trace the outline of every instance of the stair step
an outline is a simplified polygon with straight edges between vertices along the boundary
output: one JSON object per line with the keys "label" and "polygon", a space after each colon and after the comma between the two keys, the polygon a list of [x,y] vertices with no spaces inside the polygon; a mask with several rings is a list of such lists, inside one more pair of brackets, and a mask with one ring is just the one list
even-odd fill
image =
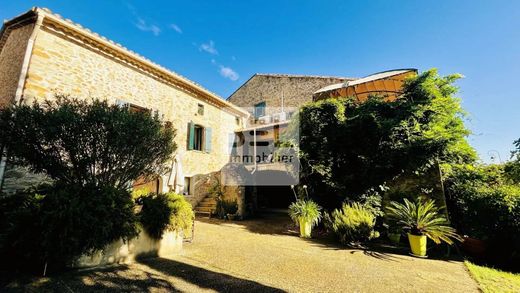
{"label": "stair step", "polygon": [[198,217],[204,217],[211,218],[212,213],[208,212],[199,212],[195,211],[195,216]]}
{"label": "stair step", "polygon": [[217,201],[218,198],[212,195],[208,195],[200,201],[194,209],[196,216],[204,216],[211,217],[212,214],[216,211]]}
{"label": "stair step", "polygon": [[203,207],[199,206],[195,208],[195,211],[198,212],[212,212],[216,209],[212,207]]}
{"label": "stair step", "polygon": [[206,201],[217,202],[217,199],[211,198],[205,198],[200,201]]}

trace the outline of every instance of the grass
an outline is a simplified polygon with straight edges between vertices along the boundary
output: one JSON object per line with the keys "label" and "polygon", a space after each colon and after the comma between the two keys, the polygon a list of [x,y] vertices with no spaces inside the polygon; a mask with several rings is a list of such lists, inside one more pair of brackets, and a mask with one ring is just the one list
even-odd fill
{"label": "grass", "polygon": [[520,274],[515,274],[507,272],[501,271],[497,269],[481,266],[476,265],[466,260],[465,263],[470,272],[472,276],[477,282],[484,293],[493,292],[520,292]]}

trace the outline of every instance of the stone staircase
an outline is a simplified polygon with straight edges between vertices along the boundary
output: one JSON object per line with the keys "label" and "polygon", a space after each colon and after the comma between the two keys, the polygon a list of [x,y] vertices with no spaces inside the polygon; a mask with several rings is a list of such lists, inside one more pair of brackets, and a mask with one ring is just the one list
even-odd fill
{"label": "stone staircase", "polygon": [[215,212],[217,204],[217,200],[214,196],[210,195],[208,195],[198,203],[194,210],[195,211],[195,215],[201,217],[206,217],[210,218],[213,213]]}

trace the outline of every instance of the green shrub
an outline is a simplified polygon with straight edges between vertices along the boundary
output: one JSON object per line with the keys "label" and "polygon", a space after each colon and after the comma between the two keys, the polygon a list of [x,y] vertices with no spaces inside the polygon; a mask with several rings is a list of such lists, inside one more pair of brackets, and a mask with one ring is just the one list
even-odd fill
{"label": "green shrub", "polygon": [[[456,217],[452,218],[460,226],[464,233],[472,237],[483,239],[489,239],[495,237],[509,227],[512,228],[519,225],[515,219],[514,215],[520,207],[520,187],[513,185],[485,186],[481,186],[461,185],[463,186],[452,187],[451,191],[456,191],[458,196],[453,200],[457,210]],[[510,232],[520,233],[520,230],[511,230]]]}
{"label": "green shrub", "polygon": [[373,213],[369,209],[358,203],[344,203],[341,209],[336,209],[330,214],[325,215],[327,228],[336,235],[341,243],[345,244],[353,242],[363,242],[377,237],[380,235],[374,229],[376,218]]}
{"label": "green shrub", "polygon": [[2,211],[5,216],[2,226],[2,242],[0,246],[1,253],[8,256],[7,262],[14,266],[19,265],[40,266],[47,262],[51,268],[60,268],[71,265],[79,256],[94,252],[119,239],[129,239],[137,235],[136,218],[134,214],[134,205],[129,192],[110,187],[84,186],[66,186],[56,185],[37,193],[25,193],[7,197],[3,197],[0,201],[3,210],[16,203],[20,204],[8,212]]}
{"label": "green shrub", "polygon": [[0,195],[0,260],[0,268],[4,269],[31,268],[38,267],[39,270],[43,265],[43,254],[41,224],[38,220],[38,216],[41,208],[42,197],[34,193],[22,193],[20,192],[12,195]]}
{"label": "green shrub", "polygon": [[85,187],[71,186],[58,186],[45,197],[42,203],[41,216],[41,221],[44,234],[44,249],[50,254],[49,258],[63,259],[63,264],[67,265],[78,256],[94,252],[119,239],[127,240],[136,236],[138,231],[136,225],[137,219],[134,213],[134,203],[129,192],[111,187],[103,187],[89,186]]}
{"label": "green shrub", "polygon": [[238,204],[236,200],[224,200],[218,199],[220,200],[217,200],[216,212],[218,217],[222,219],[223,219],[229,214],[236,214],[238,210]]}
{"label": "green shrub", "polygon": [[513,183],[520,184],[520,139],[519,139],[514,142],[515,148],[515,149],[512,153],[511,161],[505,163],[504,169],[505,173],[505,177],[511,182]]}
{"label": "green shrub", "polygon": [[289,207],[289,215],[293,221],[297,224],[299,224],[300,220],[311,223],[311,226],[316,226],[321,219],[321,208],[318,204],[311,200],[298,200],[292,203]]}
{"label": "green shrub", "polygon": [[139,219],[141,224],[145,230],[152,238],[161,239],[165,231],[183,231],[187,234],[193,223],[194,215],[191,204],[181,195],[173,193],[164,193],[156,194],[152,193],[138,198],[138,203],[143,205],[139,215]]}
{"label": "green shrub", "polygon": [[488,241],[490,246],[486,260],[494,264],[507,266],[512,263],[520,261],[520,184],[510,184],[502,176],[501,172],[494,172],[492,176],[488,176],[490,167],[486,166],[457,168],[446,181],[447,202],[451,221],[460,233],[475,238]]}
{"label": "green shrub", "polygon": [[[104,248],[107,244],[120,239],[127,240],[137,235],[137,218],[134,211],[135,204],[126,188],[134,181],[161,174],[176,147],[174,142],[175,130],[164,125],[157,116],[147,112],[133,112],[124,107],[109,105],[107,101],[74,99],[66,96],[56,96],[53,100],[40,103],[17,105],[0,110],[0,144],[7,149],[10,162],[27,167],[31,172],[40,173],[51,179],[54,185],[40,192],[21,193],[13,197],[0,199],[0,255],[7,256],[0,264],[8,262],[16,265],[26,261],[36,266],[47,263],[52,267],[62,267],[72,264],[79,256]],[[183,206],[173,207],[180,214]]]}
{"label": "green shrub", "polygon": [[409,79],[404,83],[401,96],[391,102],[380,96],[372,96],[361,103],[353,97],[343,97],[339,99],[327,99],[309,103],[300,108],[297,119],[292,119],[288,130],[299,130],[300,179],[306,182],[317,203],[328,209],[337,208],[345,200],[358,202],[360,195],[371,189],[376,189],[402,175],[418,172],[423,173],[438,161],[443,162],[473,161],[477,155],[464,138],[471,132],[464,126],[464,112],[456,96],[457,88],[454,83],[461,75],[440,76],[434,68]]}
{"label": "green shrub", "polygon": [[85,185],[89,184],[111,186],[123,188],[139,178],[161,174],[176,148],[174,141],[175,130],[169,127],[165,127],[159,118],[147,112],[134,112],[116,105],[109,105],[107,101],[95,100],[77,99],[62,95],[58,95],[51,100],[30,105],[24,104],[0,109],[0,144],[6,147],[11,160],[27,167],[35,173],[44,173],[50,178],[64,183]]}
{"label": "green shrub", "polygon": [[137,202],[142,205],[141,211],[139,213],[139,222],[150,237],[157,239],[161,239],[164,232],[167,229],[173,209],[170,204],[169,197],[165,194],[160,194],[150,193],[150,194],[142,196],[137,199]]}
{"label": "green shrub", "polygon": [[182,195],[177,194],[173,193],[169,193],[170,199],[174,202],[172,203],[173,213],[170,218],[170,222],[168,228],[170,230],[183,230],[185,234],[189,233],[193,223],[195,216],[192,206]]}

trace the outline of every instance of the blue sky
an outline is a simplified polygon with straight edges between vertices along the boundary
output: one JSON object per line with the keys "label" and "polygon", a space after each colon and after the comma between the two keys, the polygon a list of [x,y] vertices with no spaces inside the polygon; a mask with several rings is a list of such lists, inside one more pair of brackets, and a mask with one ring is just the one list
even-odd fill
{"label": "blue sky", "polygon": [[469,140],[478,151],[484,161],[490,162],[490,155],[498,152],[502,161],[509,158],[513,140],[520,138],[520,94],[516,88],[520,75],[520,1],[250,1],[105,1],[99,0],[77,1],[5,1],[0,4],[0,19],[8,19],[35,6],[45,7],[129,48],[154,61],[199,83],[225,98],[255,73],[282,73],[360,77],[376,72],[396,68],[415,67],[422,71],[434,67],[438,68],[441,74],[460,73],[466,77],[458,83],[464,107],[469,113],[468,125],[474,133]]}

